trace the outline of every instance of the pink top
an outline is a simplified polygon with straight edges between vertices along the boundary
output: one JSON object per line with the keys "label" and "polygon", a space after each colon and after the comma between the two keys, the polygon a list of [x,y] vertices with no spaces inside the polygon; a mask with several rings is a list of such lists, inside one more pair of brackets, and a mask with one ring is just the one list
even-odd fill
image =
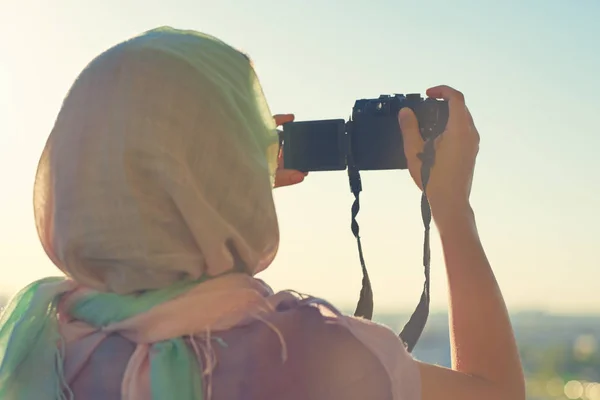
{"label": "pink top", "polygon": [[[334,399],[355,400],[420,400],[420,380],[418,366],[394,332],[384,326],[360,319],[343,315],[324,301],[313,298],[301,299],[286,292],[273,311],[262,315],[260,319],[209,335],[196,335],[188,340],[189,346],[203,346],[202,361],[211,371],[204,377],[207,396],[214,400],[281,400],[330,400]],[[76,399],[101,400],[122,398],[123,380],[127,365],[137,345],[117,331],[108,335],[84,361],[67,350],[66,365],[77,358],[77,373],[70,376],[69,383]]]}

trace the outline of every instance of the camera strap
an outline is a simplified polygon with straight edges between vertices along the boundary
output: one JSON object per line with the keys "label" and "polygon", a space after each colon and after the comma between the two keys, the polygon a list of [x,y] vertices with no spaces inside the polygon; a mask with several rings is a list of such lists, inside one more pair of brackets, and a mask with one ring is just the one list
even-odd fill
{"label": "camera strap", "polygon": [[[413,350],[421,335],[428,319],[430,302],[430,226],[432,218],[430,205],[426,193],[426,189],[435,158],[434,138],[425,142],[423,152],[417,155],[422,162],[421,171],[421,179],[423,189],[421,199],[421,211],[424,228],[423,261],[425,280],[420,300],[415,310],[399,335],[409,352]],[[362,286],[358,303],[354,315],[371,320],[374,306],[372,288],[364,258],[359,231],[359,226],[356,218],[360,209],[360,194],[362,187],[360,173],[351,156],[348,159],[348,172],[351,190],[355,198],[351,211],[352,216],[351,229],[356,239],[362,271]]]}

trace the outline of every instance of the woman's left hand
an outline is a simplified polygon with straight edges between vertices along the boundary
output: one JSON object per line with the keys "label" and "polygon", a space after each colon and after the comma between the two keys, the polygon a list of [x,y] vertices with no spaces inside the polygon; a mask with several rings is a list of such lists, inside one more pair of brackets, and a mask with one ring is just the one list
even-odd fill
{"label": "woman's left hand", "polygon": [[[284,169],[283,154],[283,148],[279,151],[278,160],[278,168],[276,172],[274,188],[293,185],[302,182],[308,173],[303,172],[295,170],[288,170]],[[286,123],[294,121],[294,114],[281,114],[273,116],[277,126],[278,127]]]}

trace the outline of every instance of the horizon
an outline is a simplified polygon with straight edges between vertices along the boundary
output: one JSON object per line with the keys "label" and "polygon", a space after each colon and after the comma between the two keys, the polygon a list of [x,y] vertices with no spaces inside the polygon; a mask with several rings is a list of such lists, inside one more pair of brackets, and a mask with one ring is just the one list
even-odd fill
{"label": "horizon", "polygon": [[[7,39],[0,57],[0,178],[4,189],[0,211],[0,249],[3,255],[4,275],[0,282],[0,294],[10,295],[36,279],[60,273],[47,258],[37,238],[31,205],[33,182],[38,159],[66,93],[84,66],[102,51],[144,31],[165,25],[210,33],[251,55],[272,113],[295,113],[297,120],[347,117],[355,100],[387,93],[422,93],[430,86],[447,83],[463,92],[482,138],[472,196],[480,234],[511,313],[532,310],[572,314],[600,314],[598,291],[600,264],[596,249],[600,231],[599,197],[600,137],[590,123],[598,104],[600,59],[595,38],[600,37],[600,2],[586,1],[568,3],[555,0],[525,4],[512,0],[492,5],[470,0],[428,2],[428,7],[388,0],[344,3],[344,7],[314,0],[284,5],[274,0],[263,0],[241,5],[235,1],[177,0],[169,4],[147,0],[107,1],[90,4],[66,0],[51,3],[35,1],[4,4],[0,34]],[[345,172],[311,173],[303,184],[274,190],[281,233],[280,251],[271,268],[258,275],[277,290],[289,288],[326,299],[341,309],[352,308],[358,299],[362,274],[349,224],[352,200]],[[372,281],[376,314],[386,310],[412,310],[417,304],[423,286],[420,194],[406,171],[364,172],[359,219],[366,261]],[[440,242],[432,226],[431,310],[441,312],[447,308],[447,289]]]}

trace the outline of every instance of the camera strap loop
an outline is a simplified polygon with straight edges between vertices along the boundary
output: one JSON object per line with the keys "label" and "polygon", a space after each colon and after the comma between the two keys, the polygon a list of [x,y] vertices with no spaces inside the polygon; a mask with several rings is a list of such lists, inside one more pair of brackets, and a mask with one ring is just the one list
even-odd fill
{"label": "camera strap loop", "polygon": [[429,315],[430,299],[430,226],[432,218],[431,209],[426,193],[426,188],[429,181],[431,169],[435,161],[435,156],[434,139],[430,139],[425,142],[424,148],[422,153],[417,155],[422,162],[421,171],[421,178],[423,190],[421,198],[421,211],[424,228],[423,261],[425,280],[422,294],[418,305],[400,334],[400,337],[406,345],[408,351],[412,352],[422,333],[426,324]]}
{"label": "camera strap loop", "polygon": [[360,209],[360,201],[359,197],[362,190],[362,185],[359,171],[352,162],[348,169],[351,190],[355,198],[351,210],[352,214],[351,229],[357,241],[360,262],[363,276],[362,279],[362,286],[358,303],[354,316],[361,317],[367,319],[372,319],[374,305],[373,302],[373,294],[370,280],[364,258],[359,230],[359,226],[356,217]]}
{"label": "camera strap loop", "polygon": [[[430,205],[426,193],[426,188],[429,181],[431,169],[435,161],[434,138],[425,142],[423,152],[417,155],[422,162],[421,171],[421,178],[423,189],[421,200],[421,211],[424,228],[423,261],[425,279],[423,291],[419,302],[415,310],[399,335],[409,352],[413,350],[421,335],[428,319],[430,302],[430,226],[432,218]],[[373,314],[373,292],[364,259],[359,232],[359,226],[356,220],[360,207],[359,195],[362,190],[360,174],[351,158],[348,163],[348,173],[352,192],[355,198],[352,208],[352,217],[351,228],[357,242],[363,276],[360,296],[354,316],[371,319]]]}

